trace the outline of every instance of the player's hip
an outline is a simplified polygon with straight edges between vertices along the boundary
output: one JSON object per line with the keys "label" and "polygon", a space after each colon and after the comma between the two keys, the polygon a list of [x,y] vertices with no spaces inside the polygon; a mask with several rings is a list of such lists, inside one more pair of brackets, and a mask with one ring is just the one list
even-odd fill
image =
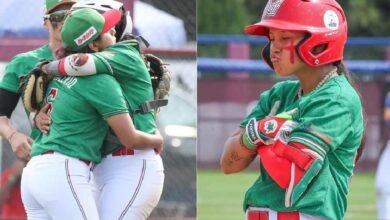
{"label": "player's hip", "polygon": [[278,212],[268,208],[253,207],[249,207],[246,212],[246,220],[325,220],[322,218],[317,216],[309,215],[298,212]]}
{"label": "player's hip", "polygon": [[157,178],[156,181],[164,178],[164,169],[162,160],[160,156],[156,157],[152,159],[145,159],[129,156],[108,156],[103,159],[93,170],[95,180],[98,185],[103,185],[107,182],[116,179],[130,182],[134,182],[135,179],[141,178],[148,179],[152,179]]}

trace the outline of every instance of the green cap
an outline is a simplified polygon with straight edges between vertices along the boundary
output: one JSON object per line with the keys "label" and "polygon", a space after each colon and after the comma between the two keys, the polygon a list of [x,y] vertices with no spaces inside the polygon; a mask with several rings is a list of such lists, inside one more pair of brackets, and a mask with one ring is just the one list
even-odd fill
{"label": "green cap", "polygon": [[46,14],[50,14],[52,12],[58,7],[63,5],[67,5],[71,6],[77,2],[77,0],[45,0],[45,5],[46,9],[45,12]]}
{"label": "green cap", "polygon": [[113,27],[120,21],[121,17],[121,11],[113,9],[108,11],[103,14],[99,14],[96,10],[88,8],[84,8],[72,11],[65,20],[61,32],[61,37],[64,44],[66,48],[72,51],[77,51],[83,48],[89,44],[89,43],[98,38],[99,35],[105,33]]}

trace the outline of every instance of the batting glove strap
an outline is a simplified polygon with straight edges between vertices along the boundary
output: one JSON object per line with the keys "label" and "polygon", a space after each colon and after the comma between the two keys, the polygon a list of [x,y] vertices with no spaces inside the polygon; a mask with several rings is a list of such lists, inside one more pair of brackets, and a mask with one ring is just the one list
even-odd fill
{"label": "batting glove strap", "polygon": [[245,131],[242,136],[242,144],[247,148],[251,150],[256,150],[258,146],[259,143],[263,144],[264,142],[260,135],[260,134],[258,131],[258,126],[257,122],[255,118],[252,118],[247,124],[245,130]]}

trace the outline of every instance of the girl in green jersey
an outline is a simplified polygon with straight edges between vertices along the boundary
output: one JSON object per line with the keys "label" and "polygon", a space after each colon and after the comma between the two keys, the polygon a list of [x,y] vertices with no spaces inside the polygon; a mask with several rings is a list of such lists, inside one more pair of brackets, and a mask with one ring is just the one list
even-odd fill
{"label": "girl in green jersey", "polygon": [[355,163],[359,156],[358,150],[362,143],[364,127],[362,107],[359,96],[349,81],[348,73],[342,62],[344,46],[347,38],[347,21],[343,10],[335,0],[269,0],[263,13],[261,21],[245,28],[246,33],[253,35],[266,36],[269,40],[262,53],[264,60],[279,76],[294,76],[299,80],[290,80],[278,83],[269,90],[262,93],[256,106],[242,122],[239,130],[226,141],[221,161],[221,166],[225,174],[239,172],[247,168],[258,154],[260,157],[260,176],[246,193],[244,203],[247,219],[252,220],[298,220],[342,219],[346,211],[348,187]]}

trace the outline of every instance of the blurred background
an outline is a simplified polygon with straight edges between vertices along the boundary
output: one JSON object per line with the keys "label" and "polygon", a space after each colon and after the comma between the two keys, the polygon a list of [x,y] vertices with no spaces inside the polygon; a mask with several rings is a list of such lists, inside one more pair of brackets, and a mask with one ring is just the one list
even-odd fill
{"label": "blurred background", "polygon": [[[163,193],[158,206],[153,212],[149,219],[195,219],[196,213],[196,140],[197,134],[196,127],[197,119],[196,115],[197,109],[196,103],[197,97],[196,90],[197,86],[196,57],[196,0],[167,0],[163,1],[157,0],[122,0],[126,9],[130,10],[133,17],[135,29],[134,34],[143,36],[150,44],[150,48],[143,48],[144,52],[152,53],[160,57],[169,65],[172,75],[171,93],[168,106],[162,108],[157,118],[159,128],[165,139],[165,147],[162,155],[165,169],[165,181]],[[3,1],[0,10],[0,80],[6,64],[16,54],[37,48],[48,42],[47,37],[47,32],[43,27],[44,0],[14,0],[10,1]],[[1,139],[0,154],[0,171],[6,175],[5,170],[10,167],[15,167],[13,154],[7,141]],[[13,122],[17,128],[29,135],[30,127],[20,102],[12,117]],[[2,201],[4,191],[0,187],[0,206]]]}
{"label": "blurred background", "polygon": [[[257,101],[260,93],[271,88],[274,83],[282,79],[277,77],[261,59],[261,50],[267,41],[266,37],[253,37],[244,34],[243,30],[245,26],[259,21],[267,0],[198,0],[198,62],[198,152],[197,156],[198,166],[198,220],[219,219],[244,219],[242,204],[245,192],[253,183],[259,174],[258,169],[258,160],[247,172],[231,175],[224,175],[219,169],[219,160],[225,140],[238,128],[241,122]],[[390,19],[387,13],[390,9],[390,2],[386,0],[339,0],[347,15],[349,28],[349,37],[345,51],[345,59],[348,67],[353,73],[357,88],[363,97],[363,102],[367,115],[367,140],[365,150],[362,158],[357,165],[355,174],[352,178],[347,212],[345,219],[359,219],[363,220],[376,219],[376,202],[375,177],[377,165],[383,148],[387,142],[388,136],[383,118],[383,111],[385,95],[390,89]]]}

